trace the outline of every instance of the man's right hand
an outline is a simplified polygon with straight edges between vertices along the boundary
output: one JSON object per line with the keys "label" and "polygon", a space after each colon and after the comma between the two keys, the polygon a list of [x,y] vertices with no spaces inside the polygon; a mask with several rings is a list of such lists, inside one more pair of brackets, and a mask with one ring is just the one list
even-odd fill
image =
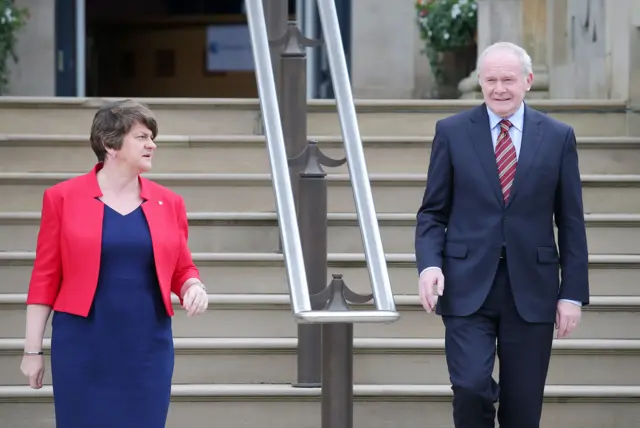
{"label": "man's right hand", "polygon": [[431,268],[422,272],[419,279],[419,294],[421,302],[426,311],[430,313],[435,310],[438,298],[438,296],[442,296],[444,291],[444,277],[440,268]]}

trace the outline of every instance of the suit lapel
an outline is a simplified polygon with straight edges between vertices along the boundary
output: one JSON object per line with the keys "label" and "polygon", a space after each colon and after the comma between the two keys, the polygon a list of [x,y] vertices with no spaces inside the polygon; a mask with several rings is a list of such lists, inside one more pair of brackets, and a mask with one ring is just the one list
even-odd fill
{"label": "suit lapel", "polygon": [[507,208],[511,205],[519,190],[522,186],[526,179],[527,175],[535,161],[536,156],[540,147],[543,133],[541,124],[541,120],[537,115],[535,111],[531,111],[525,104],[525,108],[523,126],[523,132],[520,153],[510,196],[507,202]]}
{"label": "suit lapel", "polygon": [[491,189],[500,204],[504,205],[498,174],[495,153],[493,146],[489,118],[483,103],[480,107],[476,107],[471,117],[472,126],[468,128],[469,135],[482,167],[487,178]]}

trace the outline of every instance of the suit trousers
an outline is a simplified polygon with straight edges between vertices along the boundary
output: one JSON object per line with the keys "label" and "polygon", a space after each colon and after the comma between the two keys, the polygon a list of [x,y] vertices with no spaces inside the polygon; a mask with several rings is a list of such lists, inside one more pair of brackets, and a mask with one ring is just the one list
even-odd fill
{"label": "suit trousers", "polygon": [[[546,380],[552,347],[554,323],[529,323],[522,319],[518,312],[511,287],[506,259],[501,257],[493,284],[484,303],[478,311],[468,316],[444,316],[446,357],[453,393],[453,420],[456,428],[495,428],[495,403],[499,402],[497,415],[500,428],[539,428]],[[493,378],[496,352],[499,360],[499,384]]]}

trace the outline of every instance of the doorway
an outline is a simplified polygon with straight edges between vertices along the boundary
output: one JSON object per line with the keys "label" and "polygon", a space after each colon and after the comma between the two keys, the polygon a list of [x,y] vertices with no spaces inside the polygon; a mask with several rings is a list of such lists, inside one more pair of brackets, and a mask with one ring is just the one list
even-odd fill
{"label": "doorway", "polygon": [[[56,91],[58,96],[76,96],[79,87],[84,87],[86,96],[95,97],[200,97],[223,98],[257,98],[257,91],[247,21],[242,0],[83,0],[56,0],[56,42],[57,48],[56,71]],[[76,26],[78,22],[76,13],[79,2],[86,6],[85,21],[84,58],[78,58],[77,51],[84,45],[77,42]],[[76,64],[85,64],[84,85],[78,78]],[[295,18],[296,0],[289,0],[289,11],[291,19]]]}
{"label": "doorway", "polygon": [[[242,0],[54,0],[56,29],[56,96],[121,97],[183,97],[256,98],[257,92],[252,54],[248,39],[248,28]],[[308,90],[310,98],[334,98],[324,49],[310,50]],[[288,0],[290,19],[295,19],[298,5],[308,36],[321,39],[318,17],[314,10],[316,0]],[[351,0],[334,0],[337,8],[342,40],[349,69],[351,52]],[[227,59],[221,62],[221,47],[227,47]],[[217,61],[210,60],[217,55]]]}

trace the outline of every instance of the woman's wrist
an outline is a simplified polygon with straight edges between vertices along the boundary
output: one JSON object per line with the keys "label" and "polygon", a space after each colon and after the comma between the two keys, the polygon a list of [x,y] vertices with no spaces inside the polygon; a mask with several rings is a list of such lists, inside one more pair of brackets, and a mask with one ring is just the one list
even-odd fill
{"label": "woman's wrist", "polygon": [[206,287],[204,285],[201,281],[197,281],[193,283],[192,282],[191,286],[197,286],[202,288],[202,289],[206,291]]}
{"label": "woman's wrist", "polygon": [[42,346],[43,339],[39,340],[31,338],[28,337],[24,344],[24,351],[25,355],[30,354],[39,353],[43,352],[43,344]]}
{"label": "woman's wrist", "polygon": [[184,283],[181,289],[181,297],[185,297],[184,296],[191,286],[195,285],[201,287],[206,293],[206,288],[202,282],[197,278],[190,278]]}

